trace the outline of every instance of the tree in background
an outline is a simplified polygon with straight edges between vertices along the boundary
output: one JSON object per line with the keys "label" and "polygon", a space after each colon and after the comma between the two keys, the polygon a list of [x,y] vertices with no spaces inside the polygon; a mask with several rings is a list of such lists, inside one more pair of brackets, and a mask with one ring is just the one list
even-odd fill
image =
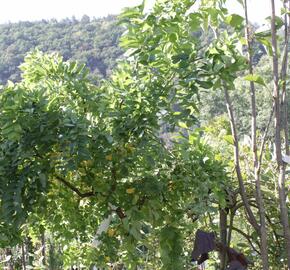
{"label": "tree in background", "polygon": [[74,18],[64,19],[60,21],[52,20],[48,21],[44,20],[36,22],[28,22],[12,23],[0,25],[0,48],[1,52],[0,61],[0,83],[5,85],[8,80],[16,82],[21,80],[19,66],[23,61],[26,54],[30,51],[37,49],[47,53],[54,52],[60,53],[66,59],[77,60],[82,63],[85,63],[90,70],[90,79],[96,83],[101,79],[109,76],[118,58],[124,53],[118,46],[118,41],[124,30],[122,27],[117,25],[117,20],[113,15],[102,19],[91,19],[86,15],[79,21]]}

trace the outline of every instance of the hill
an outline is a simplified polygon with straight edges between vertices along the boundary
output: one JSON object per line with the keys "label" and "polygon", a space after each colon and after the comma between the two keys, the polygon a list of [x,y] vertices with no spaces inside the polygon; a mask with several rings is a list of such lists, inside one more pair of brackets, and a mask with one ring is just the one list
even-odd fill
{"label": "hill", "polygon": [[33,22],[27,22],[11,23],[0,25],[0,84],[4,84],[9,80],[14,82],[20,80],[20,72],[18,67],[23,61],[25,54],[31,50],[38,49],[44,52],[59,52],[64,58],[64,60],[70,59],[77,60],[87,65],[91,71],[91,78],[96,77],[106,77],[110,72],[116,61],[116,59],[122,55],[122,51],[118,46],[118,40],[122,33],[122,27],[117,25],[117,21],[115,16],[110,16],[98,19],[91,19],[85,15],[81,20],[77,20],[73,17],[59,21],[55,20],[45,20]]}

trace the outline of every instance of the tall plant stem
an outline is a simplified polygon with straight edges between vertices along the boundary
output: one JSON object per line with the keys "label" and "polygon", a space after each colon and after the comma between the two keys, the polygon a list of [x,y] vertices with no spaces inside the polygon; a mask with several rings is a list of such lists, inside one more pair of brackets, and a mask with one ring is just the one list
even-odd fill
{"label": "tall plant stem", "polygon": [[223,85],[224,91],[226,104],[229,118],[230,122],[232,137],[233,135],[234,147],[234,157],[235,169],[239,185],[240,192],[242,199],[244,205],[251,224],[258,233],[260,233],[260,228],[254,215],[249,204],[249,203],[244,183],[243,177],[241,172],[240,161],[239,145],[237,132],[233,109],[230,98],[228,90],[226,85],[225,84]]}
{"label": "tall plant stem", "polygon": [[[286,155],[290,155],[289,146],[289,139],[288,132],[289,128],[288,121],[288,112],[287,91],[287,87],[286,83],[287,77],[288,55],[289,45],[289,38],[290,26],[289,22],[290,14],[286,13],[284,18],[285,24],[284,36],[285,42],[283,54],[281,71],[282,91],[281,109],[282,115],[282,119],[284,134],[285,147]],[[290,9],[290,2],[289,0],[285,0],[284,3],[284,9],[289,11]]]}
{"label": "tall plant stem", "polygon": [[[225,246],[227,246],[227,213],[224,208],[219,210],[220,224],[220,231],[221,243]],[[226,265],[226,253],[223,249],[222,252],[220,254],[220,269],[225,269]]]}
{"label": "tall plant stem", "polygon": [[21,245],[22,259],[21,257],[22,261],[22,270],[26,270],[26,260],[25,247],[23,242],[22,241]]}
{"label": "tall plant stem", "polygon": [[[256,96],[256,91],[255,86],[253,81],[250,81],[251,105],[251,139],[252,144],[251,146],[252,150],[253,162],[254,174],[256,190],[256,196],[257,204],[259,209],[260,223],[260,237],[261,255],[263,270],[269,270],[268,255],[267,233],[265,213],[265,209],[261,187],[260,168],[257,146],[257,119]],[[252,45],[252,39],[250,35],[250,27],[248,17],[248,11],[247,0],[244,0],[244,5],[246,25],[245,33],[247,42],[248,62],[249,73],[253,76],[253,68]]]}
{"label": "tall plant stem", "polygon": [[273,54],[272,58],[273,64],[273,77],[274,83],[273,92],[274,106],[275,128],[275,147],[277,164],[278,182],[278,189],[280,212],[281,221],[283,228],[283,232],[285,240],[285,244],[287,259],[287,265],[289,270],[290,270],[290,236],[288,211],[286,202],[285,181],[285,165],[282,159],[282,150],[281,135],[282,127],[281,123],[282,117],[281,117],[280,94],[279,83],[278,62],[277,41],[276,34],[277,34],[275,22],[276,21],[275,8],[275,1],[271,0],[272,14],[271,26],[272,42]]}

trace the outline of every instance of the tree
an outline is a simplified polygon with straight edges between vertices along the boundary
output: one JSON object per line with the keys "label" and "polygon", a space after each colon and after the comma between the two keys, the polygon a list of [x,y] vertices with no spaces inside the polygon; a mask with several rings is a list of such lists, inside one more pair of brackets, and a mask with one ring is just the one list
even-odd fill
{"label": "tree", "polygon": [[123,28],[117,25],[117,21],[115,16],[110,16],[100,19],[91,19],[85,15],[80,22],[73,18],[67,18],[61,21],[52,20],[48,21],[27,22],[13,23],[0,25],[0,48],[2,52],[0,59],[0,84],[6,84],[8,80],[15,82],[21,81],[19,66],[23,61],[25,56],[28,52],[37,48],[45,53],[58,52],[66,59],[76,60],[85,64],[91,71],[89,75],[90,79],[97,83],[100,79],[108,76],[116,64],[117,59],[121,57],[123,52],[118,45],[118,41],[124,30]]}
{"label": "tree", "polygon": [[[284,128],[285,132],[285,144],[288,144],[287,112],[283,111],[283,117],[281,113],[280,97],[278,83],[279,78],[278,71],[278,58],[276,38],[276,28],[282,27],[283,21],[273,13],[272,17],[272,35],[269,35],[269,30],[262,33],[250,34],[247,16],[247,2],[243,1],[246,12],[245,17],[247,26],[246,33],[246,38],[249,56],[248,58],[249,70],[250,75],[245,77],[246,81],[250,81],[252,120],[252,131],[250,140],[252,148],[254,167],[254,177],[256,184],[256,193],[255,200],[257,204],[255,207],[259,208],[260,224],[258,224],[256,216],[251,207],[255,206],[250,203],[249,192],[246,188],[245,183],[246,183],[243,171],[242,161],[244,157],[241,150],[240,139],[237,129],[236,119],[234,115],[234,109],[228,89],[233,88],[224,78],[223,83],[233,139],[234,151],[235,168],[241,192],[243,203],[246,209],[248,219],[256,231],[260,235],[263,269],[269,269],[267,255],[268,251],[267,238],[267,226],[273,225],[269,219],[266,225],[266,219],[267,215],[262,193],[262,182],[260,178],[263,156],[265,151],[265,140],[267,140],[269,128],[273,112],[269,113],[268,122],[264,129],[260,144],[260,152],[258,156],[257,147],[257,118],[256,93],[254,83],[267,86],[261,76],[253,73],[252,48],[253,37],[256,37],[258,41],[265,45],[273,58],[275,90],[273,95],[275,102],[275,145],[277,161],[280,169],[279,192],[282,222],[284,229],[284,237],[287,244],[288,241],[288,223],[287,204],[285,200],[285,173],[282,171],[285,170],[285,164],[282,160],[281,149],[281,133]],[[282,61],[281,78],[284,83],[284,97],[286,92],[285,87],[287,60],[288,49],[287,20],[286,15],[285,24],[285,45],[284,54]],[[243,20],[236,15],[231,15],[228,22],[238,29],[240,27]],[[287,254],[290,250],[286,244],[286,249],[282,252]],[[272,37],[272,46],[273,50],[271,50],[271,43],[268,39]],[[286,123],[286,127],[282,127],[282,123]],[[226,38],[222,37],[223,41]],[[275,9],[273,6],[273,12]],[[238,38],[233,36],[232,38]],[[249,170],[249,168],[244,169]]]}
{"label": "tree", "polygon": [[[283,129],[283,121],[284,123],[285,136],[284,138],[287,154],[289,154],[288,129],[287,109],[285,115],[285,110],[281,110],[281,95],[280,91],[279,82],[281,79],[284,85],[283,90],[283,95],[286,96],[286,74],[287,70],[288,38],[288,32],[287,15],[285,18],[285,56],[284,65],[282,68],[281,76],[279,76],[278,64],[277,33],[276,19],[275,8],[275,4],[273,0],[271,2],[272,9],[271,24],[272,47],[273,49],[272,60],[273,58],[273,76],[274,86],[273,91],[274,107],[275,129],[275,151],[277,163],[278,185],[279,197],[279,201],[281,216],[281,222],[283,226],[283,231],[285,240],[287,260],[288,270],[290,267],[290,238],[289,217],[286,200],[285,179],[285,174],[286,168],[285,161],[282,157],[282,148],[283,150],[281,134]],[[289,3],[286,0],[285,3]]]}
{"label": "tree", "polygon": [[[153,249],[143,236],[160,239],[161,258],[164,269],[183,269],[181,238],[183,233],[179,230],[188,222],[186,212],[193,201],[197,210],[201,212],[206,209],[204,203],[208,201],[208,208],[213,202],[223,203],[223,184],[226,177],[221,164],[215,160],[208,148],[198,141],[198,135],[190,134],[188,138],[179,139],[169,148],[156,136],[161,123],[166,119],[162,113],[163,107],[159,105],[161,95],[148,79],[147,85],[140,86],[140,77],[133,77],[131,65],[124,64],[114,76],[114,80],[105,84],[99,89],[89,83],[86,69],[74,63],[63,62],[59,56],[34,52],[26,57],[26,62],[21,66],[23,81],[17,84],[6,86],[1,95],[1,146],[1,225],[3,236],[12,237],[8,241],[20,239],[25,224],[41,231],[38,223],[56,237],[72,243],[73,239],[78,242],[90,243],[96,233],[97,227],[106,216],[114,215],[110,230],[99,236],[104,246],[99,252],[98,262],[105,262],[105,257],[110,257],[109,261],[117,261],[122,251],[128,252],[121,260],[131,269],[139,261],[137,247],[143,246],[147,251]],[[95,248],[83,245],[82,253],[91,254]],[[169,90],[163,92],[164,98],[170,94]],[[71,243],[71,254],[76,253]],[[146,91],[141,92],[139,87],[145,87]],[[139,69],[143,77],[145,71]],[[2,241],[2,245],[8,244]]]}

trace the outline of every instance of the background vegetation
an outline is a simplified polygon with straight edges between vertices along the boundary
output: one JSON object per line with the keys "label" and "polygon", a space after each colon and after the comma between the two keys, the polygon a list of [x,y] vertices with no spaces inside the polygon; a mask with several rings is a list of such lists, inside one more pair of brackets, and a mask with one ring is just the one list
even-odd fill
{"label": "background vegetation", "polygon": [[74,18],[68,18],[61,21],[53,20],[48,21],[44,20],[36,22],[26,22],[12,23],[0,25],[0,48],[1,52],[0,61],[0,83],[5,84],[7,80],[16,81],[20,81],[20,71],[18,67],[23,61],[25,56],[28,52],[37,48],[44,52],[57,52],[61,54],[65,60],[71,59],[80,61],[81,63],[85,63],[90,70],[90,77],[95,79],[95,83],[100,78],[107,77],[110,73],[118,58],[121,56],[122,52],[118,45],[118,41],[124,29],[117,25],[116,17],[111,16],[101,19],[91,19],[87,16],[83,16],[83,18],[79,21]]}

